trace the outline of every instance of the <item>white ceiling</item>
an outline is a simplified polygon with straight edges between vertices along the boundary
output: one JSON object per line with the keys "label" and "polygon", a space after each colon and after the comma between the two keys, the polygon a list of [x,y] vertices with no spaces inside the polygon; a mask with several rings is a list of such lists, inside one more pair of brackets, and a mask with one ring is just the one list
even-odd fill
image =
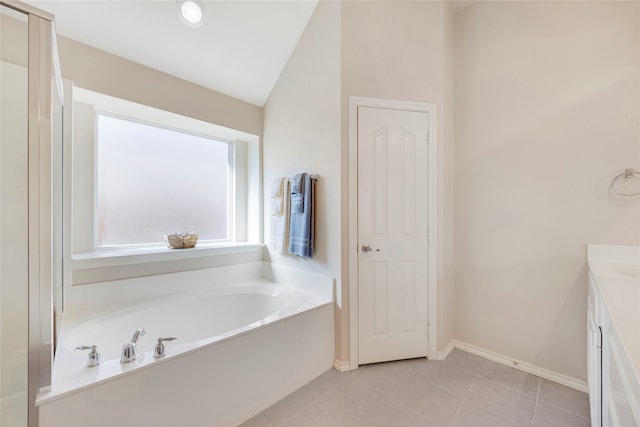
{"label": "white ceiling", "polygon": [[231,0],[224,1],[204,0],[205,22],[200,28],[188,28],[178,18],[174,0],[74,0],[26,0],[27,3],[54,14],[58,34],[231,96],[259,106],[263,106],[317,5],[317,0],[276,1],[272,0]]}

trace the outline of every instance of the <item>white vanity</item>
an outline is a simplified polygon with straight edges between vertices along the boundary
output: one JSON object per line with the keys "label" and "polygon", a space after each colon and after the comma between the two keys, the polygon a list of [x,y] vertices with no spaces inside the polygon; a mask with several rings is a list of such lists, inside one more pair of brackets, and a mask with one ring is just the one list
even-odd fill
{"label": "white vanity", "polygon": [[588,245],[589,286],[588,295],[588,374],[592,426],[616,426],[625,427],[640,426],[640,247],[620,246]]}

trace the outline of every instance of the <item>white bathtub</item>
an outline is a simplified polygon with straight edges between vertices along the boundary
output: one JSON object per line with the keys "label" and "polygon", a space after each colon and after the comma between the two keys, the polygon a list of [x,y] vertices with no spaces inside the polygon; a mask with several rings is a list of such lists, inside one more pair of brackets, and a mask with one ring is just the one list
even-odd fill
{"label": "white bathtub", "polygon": [[[237,425],[330,368],[333,363],[333,280],[325,277],[263,263],[254,263],[250,266],[228,267],[86,286],[71,291],[57,350],[51,390],[39,395],[37,401],[40,408],[40,426],[89,426],[94,425],[153,426],[228,426]],[[137,361],[120,365],[120,351],[136,328],[144,328],[147,334],[139,339]],[[98,367],[85,368],[86,352],[73,352],[77,345],[97,345],[103,361]],[[177,340],[165,343],[167,356],[159,359],[152,358],[157,337],[177,336]]]}

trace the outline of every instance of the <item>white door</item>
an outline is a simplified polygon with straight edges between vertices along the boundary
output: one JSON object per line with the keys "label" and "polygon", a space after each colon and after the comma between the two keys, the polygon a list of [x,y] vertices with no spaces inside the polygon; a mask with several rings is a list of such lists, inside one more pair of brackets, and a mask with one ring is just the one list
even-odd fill
{"label": "white door", "polygon": [[358,106],[357,116],[358,178],[358,238],[359,242],[358,277],[358,363],[362,364],[427,356],[428,352],[428,257],[428,153],[429,113]]}

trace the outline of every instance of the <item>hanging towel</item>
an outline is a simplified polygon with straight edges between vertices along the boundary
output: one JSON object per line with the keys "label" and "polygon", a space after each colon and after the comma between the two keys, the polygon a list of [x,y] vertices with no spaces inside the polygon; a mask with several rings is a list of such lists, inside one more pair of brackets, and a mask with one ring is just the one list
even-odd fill
{"label": "hanging towel", "polygon": [[284,183],[287,179],[283,177],[278,177],[273,180],[272,184],[271,193],[271,197],[279,197],[283,196],[283,187]]}
{"label": "hanging towel", "polygon": [[[315,221],[314,215],[315,209],[315,186],[310,175],[306,174],[302,174],[300,181],[302,185],[296,185],[296,179],[298,175],[292,179],[291,186],[291,206],[289,236],[289,243],[288,247],[289,253],[306,258],[312,258],[314,251],[314,241],[315,237],[314,233]],[[301,212],[294,210],[294,195],[299,201]],[[303,190],[303,193],[293,193],[294,188]]]}
{"label": "hanging towel", "polygon": [[279,198],[272,198],[271,201],[271,212],[272,216],[279,216],[283,215],[283,205],[284,201],[282,197],[277,197]]}
{"label": "hanging towel", "polygon": [[291,180],[291,192],[294,193],[304,193],[304,187],[305,181],[304,177],[308,174],[304,173],[302,173],[294,176]]}
{"label": "hanging towel", "polygon": [[272,197],[271,233],[269,241],[269,245],[276,253],[286,253],[288,247],[289,225],[290,214],[289,213],[289,197],[287,197],[289,193],[289,180],[286,178],[276,178],[273,183],[272,188],[272,196],[277,193],[274,191],[277,187],[281,189],[280,198],[282,202],[280,214],[274,214],[274,197]]}
{"label": "hanging towel", "polygon": [[305,178],[307,174],[303,173],[294,176],[291,180],[291,196],[290,194],[291,202],[291,212],[293,213],[302,214],[304,211],[304,198]]}
{"label": "hanging towel", "polygon": [[272,184],[271,199],[271,214],[276,216],[283,215],[285,194],[284,187],[287,180],[286,178],[275,178]]}

